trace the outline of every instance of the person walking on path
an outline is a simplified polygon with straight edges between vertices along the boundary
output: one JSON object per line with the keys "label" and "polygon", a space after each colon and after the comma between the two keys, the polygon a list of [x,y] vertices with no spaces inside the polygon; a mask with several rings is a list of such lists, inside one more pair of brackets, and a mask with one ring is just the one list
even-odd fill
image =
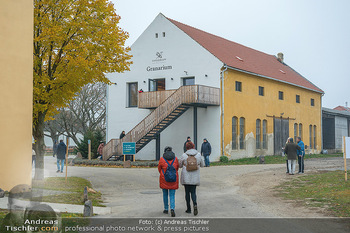
{"label": "person walking on path", "polygon": [[63,141],[64,140],[60,140],[60,143],[58,144],[57,151],[57,173],[59,172],[63,173],[64,164],[65,160],[66,152],[67,147]]}
{"label": "person walking on path", "polygon": [[187,143],[190,142],[191,142],[191,137],[188,136],[187,139],[184,144],[183,149],[184,153],[187,151],[186,146]]}
{"label": "person walking on path", "polygon": [[287,154],[288,162],[288,167],[289,173],[290,175],[294,175],[296,162],[298,150],[301,150],[300,146],[293,142],[293,138],[289,138],[284,150],[285,154]]}
{"label": "person walking on path", "polygon": [[205,137],[203,140],[203,142],[201,148],[201,155],[203,155],[205,160],[205,167],[209,167],[210,166],[210,162],[209,157],[211,153],[211,145]]}
{"label": "person walking on path", "polygon": [[104,144],[105,143],[101,141],[100,145],[99,145],[97,150],[98,158],[100,155],[102,159]]}
{"label": "person walking on path", "polygon": [[185,191],[185,196],[187,208],[186,213],[191,213],[191,208],[190,197],[193,203],[194,215],[198,214],[196,187],[200,185],[200,167],[204,167],[204,162],[202,158],[200,153],[194,149],[195,145],[191,142],[187,142],[186,147],[187,151],[181,156],[179,164],[180,168],[182,168],[181,175],[181,184],[184,185]]}
{"label": "person walking on path", "polygon": [[171,217],[175,217],[175,192],[178,187],[179,180],[178,175],[179,164],[178,160],[173,152],[171,147],[165,147],[163,157],[159,160],[158,169],[160,174],[159,181],[159,185],[163,192],[164,214],[169,214],[169,197],[170,201]]}
{"label": "person walking on path", "polygon": [[304,143],[301,139],[301,137],[297,137],[297,143],[298,145],[301,149],[297,151],[298,159],[299,168],[299,172],[297,173],[301,174],[304,173],[304,161],[305,151],[305,147]]}
{"label": "person walking on path", "polygon": [[[286,174],[290,173],[289,172],[288,163],[288,159],[286,156],[286,171],[287,169]],[[285,150],[284,152],[285,148],[286,147],[282,147],[282,156],[285,157]],[[289,137],[286,142],[286,145],[289,141]]]}
{"label": "person walking on path", "polygon": [[125,131],[122,131],[120,135],[119,139],[123,139],[121,138],[125,137]]}
{"label": "person walking on path", "polygon": [[57,153],[57,146],[58,148],[57,140],[55,140],[53,146],[53,156],[54,158]]}

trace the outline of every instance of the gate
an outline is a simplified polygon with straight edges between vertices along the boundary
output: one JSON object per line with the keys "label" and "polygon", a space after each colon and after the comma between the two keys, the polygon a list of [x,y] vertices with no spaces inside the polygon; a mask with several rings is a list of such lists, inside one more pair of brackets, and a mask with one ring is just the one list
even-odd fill
{"label": "gate", "polygon": [[274,154],[277,155],[281,155],[282,151],[282,147],[284,147],[289,136],[289,119],[278,118],[274,118]]}

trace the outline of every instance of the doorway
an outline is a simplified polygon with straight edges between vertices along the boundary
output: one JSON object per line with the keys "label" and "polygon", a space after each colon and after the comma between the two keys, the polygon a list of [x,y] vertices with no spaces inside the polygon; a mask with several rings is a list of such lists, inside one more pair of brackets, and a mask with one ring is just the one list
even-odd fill
{"label": "doorway", "polygon": [[136,82],[134,83],[129,83],[128,86],[128,107],[137,107],[138,105],[138,83]]}
{"label": "doorway", "polygon": [[164,91],[165,89],[165,78],[161,79],[149,79],[149,91]]}
{"label": "doorway", "polygon": [[282,149],[282,147],[284,147],[289,136],[289,119],[278,118],[274,118],[274,154],[277,155],[281,155]]}

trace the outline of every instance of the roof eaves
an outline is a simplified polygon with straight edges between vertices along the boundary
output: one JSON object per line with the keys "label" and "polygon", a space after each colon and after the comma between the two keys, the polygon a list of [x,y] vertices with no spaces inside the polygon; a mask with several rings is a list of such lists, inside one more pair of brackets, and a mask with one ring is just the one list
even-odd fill
{"label": "roof eaves", "polygon": [[322,92],[320,93],[325,94],[324,91],[317,86],[313,83],[298,72],[290,66],[288,64],[284,63],[283,64],[287,66],[292,70],[302,77],[311,84],[315,87],[321,91],[318,92]]}
{"label": "roof eaves", "polygon": [[322,107],[322,111],[328,113],[326,114],[341,116],[346,117],[350,117],[350,113],[346,111],[342,111],[328,108]]}
{"label": "roof eaves", "polygon": [[316,92],[321,94],[325,94],[324,93],[323,91],[320,91],[309,88],[292,83],[285,81],[270,77],[263,75],[248,71],[240,69],[230,66],[227,65],[228,68],[241,72],[246,73],[252,75],[253,75],[275,81],[280,82],[294,86],[311,91]]}

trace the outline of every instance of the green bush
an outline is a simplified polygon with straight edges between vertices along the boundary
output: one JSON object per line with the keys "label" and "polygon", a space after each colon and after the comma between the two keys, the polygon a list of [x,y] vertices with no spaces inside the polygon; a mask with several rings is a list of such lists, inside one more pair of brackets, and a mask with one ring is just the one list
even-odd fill
{"label": "green bush", "polygon": [[227,163],[229,160],[227,156],[221,156],[220,158],[220,162]]}
{"label": "green bush", "polygon": [[98,130],[94,131],[89,131],[84,135],[82,140],[77,145],[74,152],[76,153],[79,152],[81,153],[83,158],[88,158],[88,140],[91,140],[91,157],[92,159],[97,158],[97,150],[99,145],[101,141],[104,141],[104,136],[101,130]]}

